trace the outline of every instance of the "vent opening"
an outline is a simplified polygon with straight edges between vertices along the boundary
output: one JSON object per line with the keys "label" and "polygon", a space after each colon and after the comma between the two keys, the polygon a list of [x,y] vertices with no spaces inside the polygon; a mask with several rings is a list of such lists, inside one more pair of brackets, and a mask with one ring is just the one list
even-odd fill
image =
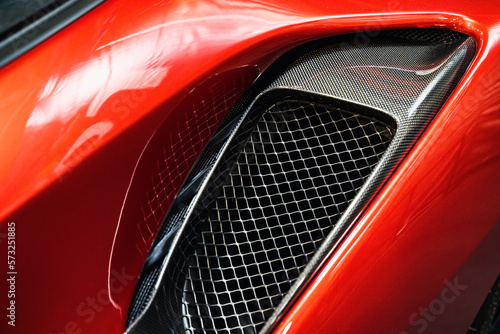
{"label": "vent opening", "polygon": [[183,312],[185,328],[188,333],[213,333],[223,330],[254,334],[271,314],[300,274],[302,270],[360,189],[387,148],[395,132],[394,127],[377,119],[307,100],[286,99],[276,103],[266,111],[251,134],[214,203],[189,262],[189,267],[183,295]]}

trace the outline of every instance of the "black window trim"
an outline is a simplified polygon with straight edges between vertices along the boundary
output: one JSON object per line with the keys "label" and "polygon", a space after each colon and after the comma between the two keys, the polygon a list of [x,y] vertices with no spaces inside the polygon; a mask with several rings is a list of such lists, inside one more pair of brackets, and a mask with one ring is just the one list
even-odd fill
{"label": "black window trim", "polygon": [[4,40],[0,41],[0,68],[5,66],[67,26],[106,0],[71,0],[63,2],[56,0],[53,10],[49,11],[44,15],[40,15],[40,18],[29,24],[28,23],[21,29],[10,33]]}

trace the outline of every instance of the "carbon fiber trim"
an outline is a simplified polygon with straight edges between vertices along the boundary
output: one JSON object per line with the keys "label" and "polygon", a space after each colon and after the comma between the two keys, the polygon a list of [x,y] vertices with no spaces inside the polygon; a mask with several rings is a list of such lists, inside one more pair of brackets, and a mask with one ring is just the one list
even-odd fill
{"label": "carbon fiber trim", "polygon": [[[424,29],[421,33],[411,30],[412,37],[401,31],[384,32],[367,44],[357,45],[351,36],[313,43],[290,53],[285,59],[293,59],[276,65],[267,73],[280,73],[276,78],[263,77],[221,125],[190,174],[170,210],[145,264],[127,320],[127,333],[141,333],[182,332],[191,329],[198,332],[190,322],[189,293],[186,289],[186,278],[191,279],[189,265],[201,232],[206,229],[212,208],[223,190],[232,169],[264,112],[277,103],[293,100],[299,100],[372,117],[391,125],[393,119],[397,125],[397,131],[389,146],[371,174],[367,175],[340,217],[331,220],[332,230],[321,240],[305,266],[300,267],[300,273],[265,314],[261,322],[250,319],[250,323],[260,323],[262,332],[269,330],[328,254],[332,252],[336,243],[373,196],[445,101],[464,73],[474,54],[474,42],[462,34],[441,32],[437,35]],[[255,333],[257,326],[232,328],[239,333]],[[214,325],[211,332],[222,329],[224,325]],[[253,101],[249,106],[245,101]]]}

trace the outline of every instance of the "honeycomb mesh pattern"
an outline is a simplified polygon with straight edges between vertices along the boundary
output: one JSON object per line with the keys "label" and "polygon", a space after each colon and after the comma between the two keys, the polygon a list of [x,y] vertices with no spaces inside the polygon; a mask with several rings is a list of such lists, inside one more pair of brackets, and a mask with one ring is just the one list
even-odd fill
{"label": "honeycomb mesh pattern", "polygon": [[216,200],[195,249],[195,254],[190,258],[183,299],[184,325],[187,333],[255,333],[269,317],[363,184],[387,148],[395,132],[393,127],[376,119],[310,101],[286,99],[271,106],[258,122]]}
{"label": "honeycomb mesh pattern", "polygon": [[[226,119],[226,115],[238,101],[243,93],[255,78],[249,72],[238,72],[238,76],[232,74],[222,78],[208,80],[201,86],[191,92],[185,100],[178,108],[182,108],[180,119],[164,123],[155,136],[153,143],[159,143],[159,146],[151,145],[147,148],[155,155],[155,162],[145,165],[147,179],[134,177],[134,182],[144,184],[144,191],[136,191],[142,198],[134,198],[134,202],[125,207],[130,210],[139,207],[140,216],[129,211],[123,215],[124,220],[134,221],[131,225],[137,226],[138,236],[135,247],[144,260],[157,234],[162,237],[169,232],[171,226],[183,221],[187,208],[176,208],[171,217],[170,224],[159,229],[175,196],[184,181],[189,170],[187,167],[193,165],[198,157],[197,152],[201,151],[209,139],[208,135],[216,130],[220,123]],[[138,284],[151,288],[138,290],[135,300],[130,310],[130,316],[135,317],[143,311],[151,295],[151,289],[156,281],[160,272],[159,267],[142,275]],[[202,167],[213,162],[214,152],[205,152],[203,161],[198,161],[197,165]],[[218,151],[221,147],[215,146],[213,150]],[[172,122],[178,123],[172,128]]]}

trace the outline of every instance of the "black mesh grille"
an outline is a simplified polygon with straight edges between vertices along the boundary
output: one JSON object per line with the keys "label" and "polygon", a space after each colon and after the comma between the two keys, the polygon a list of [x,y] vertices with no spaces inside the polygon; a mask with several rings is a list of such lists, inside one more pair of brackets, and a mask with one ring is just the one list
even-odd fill
{"label": "black mesh grille", "polygon": [[215,202],[194,254],[190,259],[183,301],[184,324],[189,333],[211,333],[227,329],[232,333],[256,333],[280,302],[311,257],[362,186],[392,139],[395,129],[389,125],[376,119],[309,101],[287,100],[275,104],[265,112],[252,133]]}

